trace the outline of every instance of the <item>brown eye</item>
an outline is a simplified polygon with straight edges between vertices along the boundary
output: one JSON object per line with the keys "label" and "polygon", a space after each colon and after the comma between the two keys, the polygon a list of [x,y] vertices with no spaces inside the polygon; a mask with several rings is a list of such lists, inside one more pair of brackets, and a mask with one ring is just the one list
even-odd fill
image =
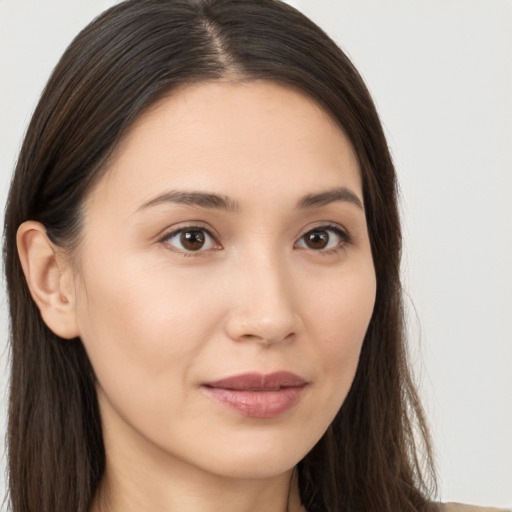
{"label": "brown eye", "polygon": [[164,241],[175,249],[180,252],[197,252],[215,248],[215,242],[212,236],[208,232],[208,231],[202,228],[197,228],[186,228],[178,230],[165,237]]}
{"label": "brown eye", "polygon": [[315,230],[307,233],[304,237],[304,241],[307,247],[311,248],[309,249],[320,250],[326,248],[329,242],[330,237],[328,232],[324,230]]}
{"label": "brown eye", "polygon": [[183,231],[180,236],[180,241],[183,247],[188,250],[193,251],[199,250],[204,246],[205,242],[205,235],[203,231],[197,230],[190,230],[188,231]]}
{"label": "brown eye", "polygon": [[349,235],[339,228],[332,226],[328,226],[326,227],[321,227],[313,229],[305,233],[299,240],[296,245],[296,247],[309,249],[317,251],[335,249],[346,243],[350,243]]}

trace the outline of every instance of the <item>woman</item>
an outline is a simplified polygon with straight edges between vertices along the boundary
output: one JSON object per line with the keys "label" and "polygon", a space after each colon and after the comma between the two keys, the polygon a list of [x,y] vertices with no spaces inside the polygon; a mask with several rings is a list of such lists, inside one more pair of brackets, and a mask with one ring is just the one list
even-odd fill
{"label": "woman", "polygon": [[394,172],[377,114],[363,82],[347,58],[319,29],[292,8],[274,1],[185,1],[151,0],[124,2],[103,14],[76,38],[53,73],[30,124],[10,191],[5,228],[5,256],[12,322],[12,375],[9,428],[9,476],[13,511],[112,510],[418,511],[440,509],[432,503],[433,472],[427,430],[407,366],[403,336],[399,273],[400,239]]}

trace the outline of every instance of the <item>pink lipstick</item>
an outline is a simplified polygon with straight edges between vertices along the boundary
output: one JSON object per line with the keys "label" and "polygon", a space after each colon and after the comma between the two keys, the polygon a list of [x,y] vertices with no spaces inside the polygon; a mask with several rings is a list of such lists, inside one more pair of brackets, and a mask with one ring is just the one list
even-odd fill
{"label": "pink lipstick", "polygon": [[288,410],[299,402],[300,397],[308,382],[302,378],[292,373],[282,371],[269,374],[249,373],[202,384],[202,389],[211,397],[247,417],[256,418],[273,418]]}

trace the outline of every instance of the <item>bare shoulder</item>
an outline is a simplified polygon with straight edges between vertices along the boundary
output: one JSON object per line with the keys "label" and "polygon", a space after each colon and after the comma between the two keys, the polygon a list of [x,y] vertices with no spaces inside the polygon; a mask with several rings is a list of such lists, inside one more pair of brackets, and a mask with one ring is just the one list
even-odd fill
{"label": "bare shoulder", "polygon": [[442,505],[439,512],[512,512],[509,510],[490,507],[481,507],[463,504],[457,503],[447,503]]}

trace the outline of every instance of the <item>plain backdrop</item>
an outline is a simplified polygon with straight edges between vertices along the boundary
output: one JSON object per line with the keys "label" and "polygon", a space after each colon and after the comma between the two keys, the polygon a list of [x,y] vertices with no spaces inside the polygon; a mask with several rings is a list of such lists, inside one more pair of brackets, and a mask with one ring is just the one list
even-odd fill
{"label": "plain backdrop", "polygon": [[[441,500],[507,507],[512,506],[512,85],[512,1],[499,0],[289,0],[323,27],[344,49],[364,77],[381,114],[400,179],[405,242],[403,271],[407,300],[411,351],[421,392],[432,428],[437,454]],[[15,160],[28,120],[50,72],[74,35],[97,14],[116,2],[104,0],[0,0],[0,200],[3,206]],[[7,323],[4,293],[0,305],[0,426],[4,436],[7,386]],[[0,480],[0,497],[5,493],[5,481],[2,462]],[[0,454],[5,457],[2,443]]]}

